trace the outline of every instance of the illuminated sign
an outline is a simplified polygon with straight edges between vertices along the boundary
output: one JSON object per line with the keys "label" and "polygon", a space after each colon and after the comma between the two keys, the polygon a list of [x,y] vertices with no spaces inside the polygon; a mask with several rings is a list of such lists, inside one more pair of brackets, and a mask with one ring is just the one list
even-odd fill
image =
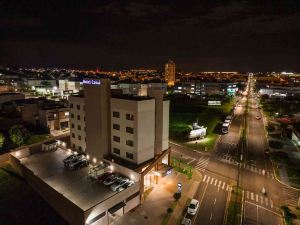
{"label": "illuminated sign", "polygon": [[82,83],[84,84],[95,85],[100,85],[101,83],[101,81],[99,80],[86,80],[84,79]]}
{"label": "illuminated sign", "polygon": [[220,106],[221,105],[221,101],[208,101],[208,105],[211,106]]}

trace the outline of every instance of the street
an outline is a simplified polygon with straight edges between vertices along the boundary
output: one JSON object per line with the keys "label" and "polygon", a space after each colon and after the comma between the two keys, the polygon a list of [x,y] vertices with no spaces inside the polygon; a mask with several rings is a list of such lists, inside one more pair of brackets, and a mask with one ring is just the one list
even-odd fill
{"label": "street", "polygon": [[[300,195],[299,192],[284,186],[275,179],[271,163],[264,153],[267,146],[266,135],[263,120],[263,116],[259,109],[257,109],[258,101],[254,96],[252,89],[253,85],[251,76],[249,79],[248,95],[239,99],[240,106],[236,107],[233,120],[228,134],[221,135],[215,146],[214,152],[210,155],[206,153],[197,152],[174,143],[170,143],[173,149],[173,155],[180,158],[187,163],[203,173],[203,177],[195,197],[200,203],[200,207],[196,215],[193,220],[193,224],[198,225],[220,225],[225,224],[226,207],[229,193],[234,185],[242,188],[244,195],[243,210],[243,224],[247,225],[256,224],[283,224],[280,208],[283,204],[295,203]],[[240,141],[243,128],[246,123],[246,146],[241,147]],[[263,188],[266,190],[266,194],[261,193]],[[288,201],[291,197],[294,201]],[[246,107],[249,108],[246,114]]]}

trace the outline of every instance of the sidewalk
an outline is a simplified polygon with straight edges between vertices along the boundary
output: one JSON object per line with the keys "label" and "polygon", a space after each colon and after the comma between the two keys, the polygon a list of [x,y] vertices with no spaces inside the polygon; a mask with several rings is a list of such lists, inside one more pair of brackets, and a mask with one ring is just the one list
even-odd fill
{"label": "sidewalk", "polygon": [[[181,182],[183,185],[182,196],[179,200],[168,222],[168,225],[176,225],[179,220],[180,219],[184,216],[183,213],[187,205],[187,202],[188,200],[193,198],[198,188],[200,182],[199,181],[187,180],[181,173],[180,175],[182,176],[178,176],[178,182]],[[199,172],[195,170],[192,172],[197,173]]]}
{"label": "sidewalk", "polygon": [[172,174],[164,178],[153,190],[149,195],[142,205],[138,206],[136,209],[129,212],[116,220],[111,224],[116,225],[160,225],[164,219],[167,213],[167,208],[171,206],[174,201],[173,195],[177,190],[177,183],[180,182],[183,184],[182,192],[183,196],[178,203],[174,211],[171,215],[170,219],[168,223],[169,224],[175,225],[177,221],[180,217],[185,206],[186,201],[190,196],[192,197],[197,189],[199,183],[191,180],[186,182],[185,176],[174,171]]}

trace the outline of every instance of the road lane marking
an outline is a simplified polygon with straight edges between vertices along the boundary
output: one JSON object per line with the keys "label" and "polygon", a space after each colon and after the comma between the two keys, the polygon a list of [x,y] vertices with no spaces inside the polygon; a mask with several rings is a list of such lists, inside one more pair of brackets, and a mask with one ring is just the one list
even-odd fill
{"label": "road lane marking", "polygon": [[222,181],[219,181],[218,188],[221,186]]}
{"label": "road lane marking", "polygon": [[210,219],[211,221],[212,218],[212,214],[211,212]]}
{"label": "road lane marking", "polygon": [[210,175],[207,180],[207,183],[209,183],[210,177]]}
{"label": "road lane marking", "polygon": [[212,184],[215,178],[212,178],[210,184]]}
{"label": "road lane marking", "polygon": [[216,199],[215,197],[214,204],[216,203]]}
{"label": "road lane marking", "polygon": [[256,202],[258,202],[258,194],[256,194]]}
{"label": "road lane marking", "polygon": [[192,159],[192,160],[187,163],[187,164],[191,164],[192,162],[196,160],[197,159]]}
{"label": "road lane marking", "polygon": [[270,212],[280,217],[283,216],[281,214],[277,213],[276,212],[262,206],[256,204],[252,202],[246,201],[245,202],[245,203],[256,206],[260,208]]}
{"label": "road lane marking", "polygon": [[273,208],[273,202],[274,201],[270,200],[270,207]]}
{"label": "road lane marking", "polygon": [[225,184],[225,182],[223,182],[222,190],[224,190]]}
{"label": "road lane marking", "polygon": [[263,196],[260,196],[261,203],[263,206],[264,201],[263,200]]}
{"label": "road lane marking", "polygon": [[251,200],[254,200],[254,193],[251,192]]}
{"label": "road lane marking", "polygon": [[217,184],[218,180],[216,178],[214,185],[215,187]]}
{"label": "road lane marking", "polygon": [[203,182],[205,182],[207,175],[205,175],[203,179]]}
{"label": "road lane marking", "polygon": [[249,199],[249,191],[246,191],[247,199]]}

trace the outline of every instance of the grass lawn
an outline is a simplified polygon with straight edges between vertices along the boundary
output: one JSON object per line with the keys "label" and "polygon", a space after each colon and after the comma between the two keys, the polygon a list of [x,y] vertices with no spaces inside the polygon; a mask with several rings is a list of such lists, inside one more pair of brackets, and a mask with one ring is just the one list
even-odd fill
{"label": "grass lawn", "polygon": [[36,135],[31,135],[25,142],[26,145],[28,145],[40,142],[50,137],[50,135],[48,134],[34,134]]}
{"label": "grass lawn", "polygon": [[298,189],[300,186],[300,168],[293,167],[289,166],[286,166],[286,170],[289,177],[289,181],[295,184],[295,185]]}
{"label": "grass lawn", "polygon": [[[199,150],[204,150],[206,146],[208,151],[212,149],[217,138],[220,133],[221,127],[223,120],[230,112],[234,105],[235,101],[233,99],[232,101],[223,103],[222,106],[208,106],[199,100],[194,99],[190,99],[184,96],[172,96],[170,99],[171,103],[170,118],[170,140],[181,143],[191,148]],[[197,121],[198,119],[198,124],[207,127],[207,134],[206,138],[197,142],[197,144],[190,144],[186,143],[187,139],[190,129],[190,125]]]}
{"label": "grass lawn", "polygon": [[3,225],[21,224],[40,225],[68,225],[34,190],[17,175],[9,164],[1,164],[0,169],[0,224]]}

